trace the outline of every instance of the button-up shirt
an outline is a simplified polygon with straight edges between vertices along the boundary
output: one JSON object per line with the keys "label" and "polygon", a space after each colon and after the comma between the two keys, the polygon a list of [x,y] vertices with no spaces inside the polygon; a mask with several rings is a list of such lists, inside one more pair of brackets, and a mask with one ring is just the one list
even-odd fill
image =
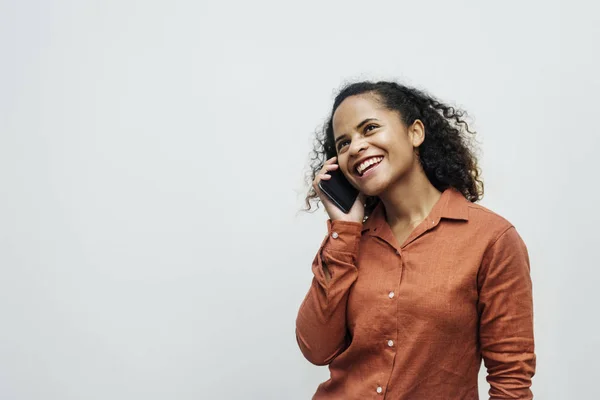
{"label": "button-up shirt", "polygon": [[[386,220],[385,209],[380,202],[365,223],[328,220],[328,232],[313,262],[312,269],[314,276],[310,289],[300,308],[296,323],[296,336],[301,351],[308,360],[317,365],[329,365],[330,379],[319,386],[313,399],[467,400],[478,399],[478,375],[482,358],[487,368],[491,399],[531,399],[531,379],[535,371],[532,290],[529,261],[526,246],[513,225],[505,219],[480,205],[469,202],[461,193],[447,188],[427,216],[402,244],[398,243]],[[331,276],[326,278],[324,265]]]}

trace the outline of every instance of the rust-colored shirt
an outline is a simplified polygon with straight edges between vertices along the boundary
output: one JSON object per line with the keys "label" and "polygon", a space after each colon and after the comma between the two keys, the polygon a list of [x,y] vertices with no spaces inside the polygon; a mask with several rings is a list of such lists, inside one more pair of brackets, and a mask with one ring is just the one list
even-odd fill
{"label": "rust-colored shirt", "polygon": [[[313,399],[464,400],[478,399],[478,375],[482,358],[487,368],[491,399],[532,399],[530,385],[535,369],[532,290],[527,249],[514,227],[505,219],[481,206],[470,202],[454,189],[447,189],[427,217],[402,244],[398,243],[385,218],[385,210],[381,202],[365,223],[328,221],[328,233],[313,262],[313,282],[296,318],[296,335],[301,351],[310,362],[319,365],[329,364],[331,378],[319,386]],[[327,266],[331,276],[330,281],[324,276],[323,265]]]}

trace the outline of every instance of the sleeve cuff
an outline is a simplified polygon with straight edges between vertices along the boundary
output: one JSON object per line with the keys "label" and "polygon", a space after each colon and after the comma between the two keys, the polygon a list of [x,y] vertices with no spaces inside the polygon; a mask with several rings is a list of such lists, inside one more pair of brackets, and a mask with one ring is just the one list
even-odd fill
{"label": "sleeve cuff", "polygon": [[327,220],[328,236],[323,249],[327,251],[355,253],[358,252],[358,248],[360,240],[363,225],[357,222],[341,221],[337,221]]}

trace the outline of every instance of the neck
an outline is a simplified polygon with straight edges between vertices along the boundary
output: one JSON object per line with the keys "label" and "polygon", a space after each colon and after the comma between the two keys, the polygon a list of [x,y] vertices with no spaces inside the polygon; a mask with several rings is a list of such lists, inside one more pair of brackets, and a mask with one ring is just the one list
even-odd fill
{"label": "neck", "polygon": [[387,222],[391,227],[398,226],[407,226],[411,225],[416,226],[425,219],[441,196],[441,192],[436,189],[427,178],[419,164],[415,169],[402,179],[389,187],[385,192],[380,194],[379,197],[385,208]]}

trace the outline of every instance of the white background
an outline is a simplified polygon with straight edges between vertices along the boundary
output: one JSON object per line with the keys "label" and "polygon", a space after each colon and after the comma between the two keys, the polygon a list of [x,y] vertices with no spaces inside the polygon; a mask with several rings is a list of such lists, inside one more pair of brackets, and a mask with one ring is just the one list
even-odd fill
{"label": "white background", "polygon": [[[2,400],[141,399],[309,399],[328,372],[325,367],[314,367],[302,358],[294,337],[296,312],[311,282],[310,264],[325,232],[325,213],[299,214],[304,194],[303,178],[313,133],[328,114],[335,91],[344,81],[365,78],[395,79],[427,90],[443,100],[467,109],[478,134],[487,195],[482,203],[512,221],[529,247],[534,284],[537,369],[533,387],[537,399],[599,399],[597,358],[600,351],[598,269],[598,119],[600,14],[594,2],[570,1],[303,2],[265,1],[214,2],[146,1],[1,1],[0,12],[0,396]],[[489,388],[481,376],[482,399]]]}

